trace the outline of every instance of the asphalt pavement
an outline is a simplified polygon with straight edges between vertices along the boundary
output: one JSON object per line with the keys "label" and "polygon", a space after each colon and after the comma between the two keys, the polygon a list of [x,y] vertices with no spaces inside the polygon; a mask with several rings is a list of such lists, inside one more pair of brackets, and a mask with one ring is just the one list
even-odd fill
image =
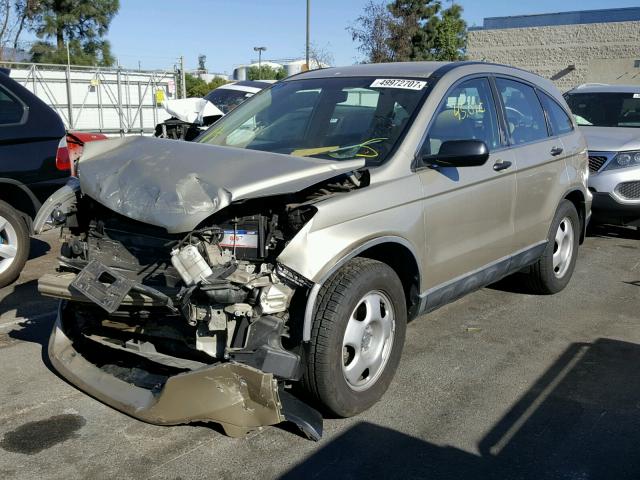
{"label": "asphalt pavement", "polygon": [[217,427],[204,425],[164,427],[149,425],[126,416],[85,395],[56,375],[46,357],[46,344],[55,314],[56,302],[37,295],[37,277],[53,270],[59,245],[54,232],[32,241],[32,257],[17,283],[0,290],[0,479],[206,478],[213,479],[325,478],[516,479],[640,479],[640,243],[638,232],[613,227],[597,230],[581,247],[574,277],[566,290],[556,296],[533,296],[522,292],[517,281],[510,279],[479,291],[433,313],[410,322],[400,368],[386,396],[370,410],[352,419],[325,419],[325,435],[319,443],[305,440],[291,426],[271,427],[242,439],[227,438]]}

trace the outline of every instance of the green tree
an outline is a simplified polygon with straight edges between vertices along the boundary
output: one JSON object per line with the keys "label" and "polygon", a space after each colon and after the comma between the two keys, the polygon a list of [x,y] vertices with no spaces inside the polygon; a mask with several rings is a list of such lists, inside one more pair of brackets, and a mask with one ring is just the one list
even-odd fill
{"label": "green tree", "polygon": [[393,52],[389,46],[390,29],[391,15],[385,3],[376,2],[370,0],[365,6],[362,14],[347,29],[351,35],[353,40],[359,44],[357,48],[360,53],[364,56],[364,63],[377,63],[393,61]]}
{"label": "green tree", "polygon": [[282,68],[276,69],[269,65],[263,65],[259,68],[258,66],[252,66],[248,69],[247,76],[247,80],[280,80],[286,78],[286,71]]}
{"label": "green tree", "polygon": [[15,0],[14,5],[16,24],[15,33],[13,39],[13,48],[17,49],[20,38],[24,31],[32,26],[34,19],[40,11],[41,5],[39,0]]}
{"label": "green tree", "polygon": [[395,0],[386,5],[371,0],[366,6],[363,15],[357,18],[354,26],[348,27],[354,41],[359,43],[358,50],[365,55],[365,61],[373,63],[380,62],[438,60],[459,60],[464,58],[464,49],[466,41],[466,24],[462,17],[462,7],[454,2],[449,8],[443,9],[441,0]]}
{"label": "green tree", "polygon": [[68,45],[72,64],[110,66],[115,62],[110,50],[110,44],[104,37],[108,31],[109,26],[119,7],[119,0],[41,0],[38,13],[34,17],[32,29],[40,40],[33,45],[31,52],[33,61],[49,63],[66,63],[66,42]]}
{"label": "green tree", "polygon": [[3,59],[3,51],[7,48],[17,49],[20,38],[25,29],[31,26],[34,15],[39,11],[39,0],[0,0],[0,59]]}
{"label": "green tree", "polygon": [[462,60],[465,58],[466,35],[467,27],[466,23],[462,18],[462,7],[454,3],[448,8],[442,11],[441,18],[436,27],[436,34],[434,40],[432,53],[435,60],[449,61]]}
{"label": "green tree", "polygon": [[223,78],[219,77],[214,77],[208,84],[209,90],[213,90],[219,87],[228,83],[229,83],[229,81]]}
{"label": "green tree", "polygon": [[441,8],[440,0],[396,0],[387,6],[392,16],[389,26],[389,34],[388,44],[393,53],[393,61],[410,61],[433,60],[432,53],[437,32],[438,14]]}
{"label": "green tree", "polygon": [[189,74],[185,74],[185,78],[186,90],[187,97],[195,97],[200,98],[205,96],[210,90],[207,84],[204,80],[199,77]]}
{"label": "green tree", "polygon": [[187,97],[192,97],[201,98],[207,95],[211,91],[229,82],[222,78],[216,77],[208,83],[199,77],[189,74],[185,74],[185,80]]}

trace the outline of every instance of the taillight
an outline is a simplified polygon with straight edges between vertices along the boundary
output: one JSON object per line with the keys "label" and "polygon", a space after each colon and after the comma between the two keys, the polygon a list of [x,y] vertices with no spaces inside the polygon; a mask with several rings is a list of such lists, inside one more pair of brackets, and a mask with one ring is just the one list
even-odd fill
{"label": "taillight", "polygon": [[69,150],[67,144],[66,137],[63,137],[60,141],[57,149],[56,158],[56,169],[63,171],[70,171],[72,167],[69,154]]}

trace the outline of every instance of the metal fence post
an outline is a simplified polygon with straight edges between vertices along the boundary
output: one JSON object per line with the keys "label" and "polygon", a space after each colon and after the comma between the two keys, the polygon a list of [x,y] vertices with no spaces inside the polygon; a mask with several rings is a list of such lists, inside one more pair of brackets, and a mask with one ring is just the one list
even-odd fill
{"label": "metal fence post", "polygon": [[182,55],[180,58],[180,66],[181,94],[181,98],[187,98],[186,91],[186,79],[184,63],[184,58]]}
{"label": "metal fence post", "polygon": [[102,81],[100,77],[100,72],[99,68],[96,72],[96,90],[98,110],[99,130],[102,133],[104,129],[104,117],[102,99]]}
{"label": "metal fence post", "polygon": [[[156,75],[157,74],[153,73],[151,79],[152,89],[151,100],[153,108],[152,110],[153,114],[153,122],[154,126],[158,124],[158,116],[156,96],[157,84],[156,79]],[[174,78],[175,80],[175,75]]]}
{"label": "metal fence post", "polygon": [[124,137],[124,130],[122,104],[122,96],[121,73],[121,68],[118,64],[117,71],[117,99],[118,105],[117,105],[119,121],[120,131],[120,135]]}
{"label": "metal fence post", "polygon": [[126,108],[127,130],[134,129],[131,121],[131,113],[130,109],[131,103],[131,98],[130,83],[129,72],[127,71],[125,75],[125,79],[126,93],[125,98],[126,104]]}
{"label": "metal fence post", "polygon": [[31,65],[30,69],[30,73],[32,76],[32,83],[33,91],[34,95],[37,95],[37,84],[35,71],[36,67],[35,65]]}
{"label": "metal fence post", "polygon": [[138,95],[138,102],[140,106],[139,112],[140,120],[140,135],[143,135],[144,131],[144,127],[143,110],[144,110],[143,97],[141,85],[139,78],[137,83]]}
{"label": "metal fence post", "polygon": [[71,76],[70,65],[71,64],[67,63],[66,74],[66,85],[68,108],[68,124],[69,129],[74,129],[73,110],[72,92],[71,83]]}

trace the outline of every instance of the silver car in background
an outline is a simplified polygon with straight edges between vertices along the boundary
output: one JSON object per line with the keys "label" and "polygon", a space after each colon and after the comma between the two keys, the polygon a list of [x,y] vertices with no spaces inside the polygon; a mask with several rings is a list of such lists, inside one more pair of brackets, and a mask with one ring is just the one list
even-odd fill
{"label": "silver car in background", "polygon": [[593,218],[595,222],[640,227],[640,86],[585,84],[566,93],[565,98],[575,117],[577,123],[580,127],[588,143],[590,175],[589,187],[593,194]]}

